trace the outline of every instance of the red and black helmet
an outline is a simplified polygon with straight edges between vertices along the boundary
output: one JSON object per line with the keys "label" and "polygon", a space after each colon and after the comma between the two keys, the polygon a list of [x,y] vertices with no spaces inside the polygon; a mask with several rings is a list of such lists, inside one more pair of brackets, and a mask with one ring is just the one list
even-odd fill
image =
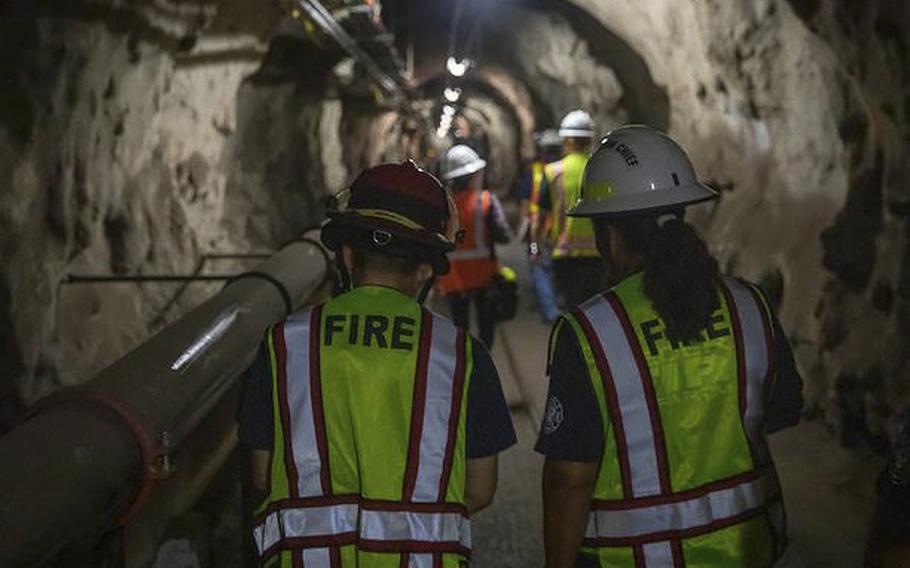
{"label": "red and black helmet", "polygon": [[360,249],[373,251],[390,256],[413,259],[431,264],[438,275],[448,273],[449,264],[445,254],[455,249],[453,223],[457,222],[450,196],[437,179],[410,160],[397,164],[384,164],[365,170],[341,199],[346,201],[328,212],[329,222],[322,229],[321,239],[330,250],[338,252],[343,244]]}

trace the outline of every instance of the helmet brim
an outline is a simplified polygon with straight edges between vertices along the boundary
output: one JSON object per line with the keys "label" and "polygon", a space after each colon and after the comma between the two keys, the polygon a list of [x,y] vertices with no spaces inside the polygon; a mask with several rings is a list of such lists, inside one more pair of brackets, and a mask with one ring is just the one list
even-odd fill
{"label": "helmet brim", "polygon": [[596,133],[592,130],[584,129],[575,129],[568,128],[564,129],[559,129],[559,136],[564,139],[569,138],[594,138]]}
{"label": "helmet brim", "polygon": [[450,171],[443,174],[443,179],[450,180],[460,178],[477,172],[483,170],[487,165],[487,161],[480,159]]}
{"label": "helmet brim", "polygon": [[444,237],[430,231],[406,227],[391,220],[371,217],[366,217],[349,212],[328,212],[330,222],[322,228],[324,232],[328,226],[357,228],[366,230],[379,229],[387,231],[394,237],[404,240],[413,245],[429,248],[443,252],[452,252],[456,245]]}
{"label": "helmet brim", "polygon": [[718,195],[715,191],[702,184],[694,184],[686,186],[675,187],[632,194],[615,194],[603,199],[593,200],[580,200],[567,212],[567,216],[584,218],[620,216],[649,213],[667,209],[676,209],[716,199]]}

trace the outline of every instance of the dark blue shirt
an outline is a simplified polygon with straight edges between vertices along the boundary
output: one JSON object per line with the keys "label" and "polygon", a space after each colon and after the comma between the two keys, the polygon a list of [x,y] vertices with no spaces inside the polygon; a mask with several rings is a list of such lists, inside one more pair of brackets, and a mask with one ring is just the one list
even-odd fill
{"label": "dark blue shirt", "polygon": [[[486,348],[481,342],[472,337],[473,369],[467,395],[466,454],[468,458],[480,458],[500,453],[517,442],[508,407],[503,394],[498,373]],[[242,444],[254,449],[272,450],[274,438],[272,388],[267,346],[262,345],[256,360],[247,373],[239,415],[239,438]]]}

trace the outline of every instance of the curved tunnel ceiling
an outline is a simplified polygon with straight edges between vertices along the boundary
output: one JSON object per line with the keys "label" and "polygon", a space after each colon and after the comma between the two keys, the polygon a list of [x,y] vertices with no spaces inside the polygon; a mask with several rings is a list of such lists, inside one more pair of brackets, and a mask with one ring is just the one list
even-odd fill
{"label": "curved tunnel ceiling", "polygon": [[[454,51],[456,55],[474,58],[477,64],[466,84],[470,87],[472,81],[483,81],[501,93],[515,109],[522,125],[523,153],[527,154],[530,141],[528,134],[528,114],[533,113],[534,129],[555,126],[564,113],[578,106],[590,110],[604,131],[622,122],[635,121],[666,129],[669,122],[669,106],[666,93],[654,82],[642,57],[629,45],[584,10],[569,2],[534,0],[473,3],[467,3],[461,18]],[[445,62],[450,50],[451,29],[456,1],[426,3],[407,0],[391,0],[384,3],[384,17],[397,35],[401,50],[414,50],[414,82],[423,84],[445,74]]]}

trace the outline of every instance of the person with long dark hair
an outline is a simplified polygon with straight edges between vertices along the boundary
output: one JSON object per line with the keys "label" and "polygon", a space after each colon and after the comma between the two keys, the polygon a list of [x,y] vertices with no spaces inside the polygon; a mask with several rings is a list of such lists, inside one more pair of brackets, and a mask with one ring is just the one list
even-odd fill
{"label": "person with long dark hair", "polygon": [[802,384],[789,345],[762,291],[750,282],[723,276],[705,244],[685,218],[685,207],[716,198],[716,194],[698,181],[686,153],[670,138],[645,126],[629,126],[610,132],[593,155],[584,172],[581,199],[567,214],[593,220],[597,247],[612,287],[584,302],[557,321],[552,334],[549,362],[550,388],[537,450],[546,455],[543,484],[547,566],[688,567],[764,567],[774,565],[786,546],[786,532],[783,499],[765,434],[797,424],[802,407]]}

